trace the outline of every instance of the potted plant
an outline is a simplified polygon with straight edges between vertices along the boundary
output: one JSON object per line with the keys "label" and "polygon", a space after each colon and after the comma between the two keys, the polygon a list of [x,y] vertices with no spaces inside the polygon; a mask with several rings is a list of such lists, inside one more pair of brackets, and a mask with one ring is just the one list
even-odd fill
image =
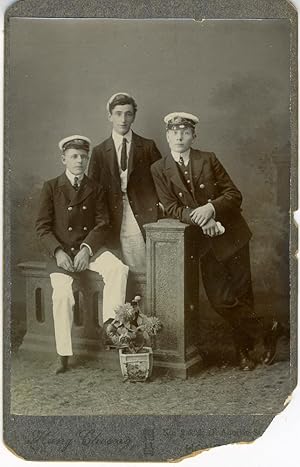
{"label": "potted plant", "polygon": [[130,303],[126,303],[115,310],[115,318],[107,327],[106,332],[110,340],[119,350],[119,354],[121,369],[124,379],[132,382],[144,381],[151,376],[153,365],[153,353],[151,345],[151,340],[161,328],[160,320],[156,317],[152,317],[147,316],[141,312],[139,304],[141,297],[137,295]]}

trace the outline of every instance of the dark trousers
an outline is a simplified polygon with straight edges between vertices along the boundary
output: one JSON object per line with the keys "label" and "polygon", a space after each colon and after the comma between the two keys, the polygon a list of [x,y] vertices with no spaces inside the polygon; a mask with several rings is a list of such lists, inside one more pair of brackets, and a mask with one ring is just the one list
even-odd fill
{"label": "dark trousers", "polygon": [[233,335],[236,347],[251,350],[256,342],[264,336],[264,328],[262,320],[255,314],[253,304],[253,295],[250,264],[249,249],[248,243],[233,256],[222,262],[217,261],[211,249],[201,259],[201,267],[203,283],[209,301],[215,311],[229,323],[233,331]]}

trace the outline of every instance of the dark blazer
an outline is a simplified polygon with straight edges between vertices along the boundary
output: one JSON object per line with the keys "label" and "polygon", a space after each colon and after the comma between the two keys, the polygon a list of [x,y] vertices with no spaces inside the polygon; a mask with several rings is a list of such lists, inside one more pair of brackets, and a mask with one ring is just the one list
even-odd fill
{"label": "dark blazer", "polygon": [[241,208],[242,196],[217,158],[214,153],[204,152],[195,149],[191,149],[190,157],[192,178],[190,191],[182,180],[178,167],[171,154],[154,164],[151,169],[159,198],[165,209],[167,217],[178,219],[184,223],[193,224],[190,215],[194,208],[210,202],[215,206],[215,219],[223,224],[225,231],[223,235],[211,238],[203,235],[202,231],[199,227],[201,237],[202,251],[212,248],[217,259],[224,260],[231,256],[249,241],[251,237],[250,229],[241,214]]}
{"label": "dark blazer", "polygon": [[103,246],[107,234],[110,228],[105,191],[86,176],[82,180],[79,190],[76,192],[64,172],[63,174],[56,178],[45,182],[41,194],[40,203],[36,225],[36,230],[37,236],[48,256],[49,261],[52,266],[52,272],[62,270],[54,266],[56,265],[54,256],[55,250],[60,247],[73,258],[79,250],[80,246],[83,242],[88,244],[94,254]]}
{"label": "dark blazer", "polygon": [[[159,202],[150,170],[150,166],[156,161],[162,157],[153,141],[132,133],[132,140],[128,162],[128,179],[127,192],[133,213],[145,239],[145,232],[143,226],[145,224],[157,221],[159,212],[158,204]],[[107,245],[111,248],[118,248],[120,243],[120,233],[123,211],[121,185],[117,157],[112,136],[102,143],[93,149],[89,165],[88,175],[93,180],[105,188],[107,192],[110,219],[112,226],[112,230],[107,241]]]}

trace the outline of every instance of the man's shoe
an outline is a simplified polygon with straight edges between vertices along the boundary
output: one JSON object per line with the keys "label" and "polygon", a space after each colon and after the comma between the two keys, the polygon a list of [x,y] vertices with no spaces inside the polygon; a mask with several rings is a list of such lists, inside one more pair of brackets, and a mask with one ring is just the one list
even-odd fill
{"label": "man's shoe", "polygon": [[115,347],[111,339],[107,334],[107,329],[110,324],[114,321],[113,318],[110,318],[103,323],[102,333],[104,346],[106,350],[109,350],[110,348]]}
{"label": "man's shoe", "polygon": [[253,371],[256,366],[255,362],[251,359],[247,351],[247,350],[242,349],[238,349],[237,353],[238,359],[239,368],[243,371]]}
{"label": "man's shoe", "polygon": [[68,356],[61,356],[60,359],[60,363],[55,373],[57,374],[64,373],[69,369],[68,364]]}
{"label": "man's shoe", "polygon": [[265,352],[264,353],[263,360],[262,360],[265,365],[270,365],[274,362],[276,355],[276,351],[278,339],[286,334],[286,330],[285,329],[279,322],[275,321],[274,322],[271,329],[264,339]]}

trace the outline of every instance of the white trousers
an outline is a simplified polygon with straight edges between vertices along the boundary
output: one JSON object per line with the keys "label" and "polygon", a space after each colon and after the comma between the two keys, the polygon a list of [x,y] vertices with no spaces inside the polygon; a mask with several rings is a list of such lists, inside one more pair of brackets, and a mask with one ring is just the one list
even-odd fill
{"label": "white trousers", "polygon": [[[54,328],[57,353],[62,356],[69,356],[73,354],[72,347],[71,332],[73,321],[73,309],[75,302],[72,287],[73,277],[63,273],[51,273],[50,278],[53,291],[52,297],[53,305]],[[94,261],[90,263],[88,269],[97,273],[102,276],[104,282],[103,297],[103,322],[110,318],[114,318],[114,311],[117,306],[124,304],[125,300],[128,271],[128,266],[124,265],[118,258],[108,251],[103,253]]]}
{"label": "white trousers", "polygon": [[135,218],[130,205],[127,194],[123,192],[123,215],[121,227],[120,239],[123,262],[128,265],[130,270],[135,273],[145,273],[146,269],[146,248],[144,239],[139,226]]}
{"label": "white trousers", "polygon": [[146,249],[145,242],[141,233],[141,232],[135,235],[121,235],[120,240],[121,245],[122,257],[124,263],[128,265],[130,270],[134,273],[146,273]]}

